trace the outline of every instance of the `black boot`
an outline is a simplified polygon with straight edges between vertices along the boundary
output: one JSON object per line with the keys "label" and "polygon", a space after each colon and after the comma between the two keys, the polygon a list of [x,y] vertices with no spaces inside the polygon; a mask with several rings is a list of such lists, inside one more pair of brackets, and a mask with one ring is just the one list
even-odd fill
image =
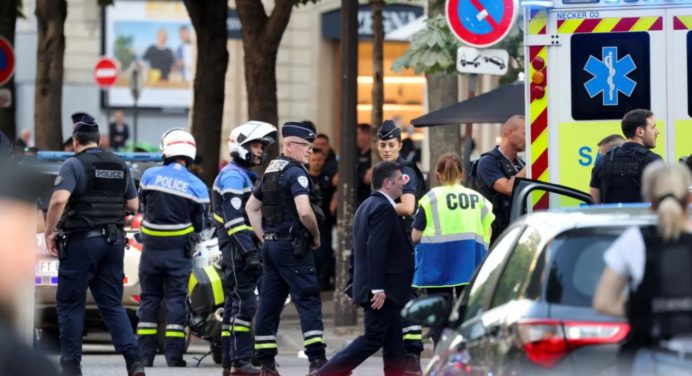
{"label": "black boot", "polygon": [[314,375],[318,375],[318,370],[322,367],[327,363],[327,359],[325,358],[318,358],[309,362],[309,369],[308,376]]}
{"label": "black boot", "polygon": [[407,376],[422,376],[422,371],[420,363],[420,356],[413,354],[405,354],[405,365],[404,374]]}
{"label": "black boot", "polygon": [[260,368],[256,367],[248,360],[238,360],[233,362],[230,371],[230,375],[239,376],[251,376],[260,375],[261,371]]}
{"label": "black boot", "polygon": [[279,372],[277,371],[276,366],[275,364],[263,364],[261,368],[261,371],[260,376],[280,376]]}
{"label": "black boot", "polygon": [[144,365],[141,361],[135,361],[129,366],[128,367],[128,376],[145,376],[145,372]]}

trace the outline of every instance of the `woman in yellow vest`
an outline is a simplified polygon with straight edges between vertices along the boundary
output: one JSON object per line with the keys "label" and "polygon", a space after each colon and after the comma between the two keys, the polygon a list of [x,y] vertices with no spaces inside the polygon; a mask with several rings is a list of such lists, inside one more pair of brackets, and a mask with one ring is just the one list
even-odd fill
{"label": "woman in yellow vest", "polygon": [[481,194],[460,184],[463,177],[461,158],[456,153],[448,153],[441,156],[437,162],[435,172],[437,180],[441,185],[432,189],[420,199],[412,233],[413,242],[417,244],[415,250],[415,270],[413,286],[417,288],[426,288],[428,295],[444,293],[451,295],[459,294],[487,253],[491,234],[491,224],[494,219],[491,203]]}

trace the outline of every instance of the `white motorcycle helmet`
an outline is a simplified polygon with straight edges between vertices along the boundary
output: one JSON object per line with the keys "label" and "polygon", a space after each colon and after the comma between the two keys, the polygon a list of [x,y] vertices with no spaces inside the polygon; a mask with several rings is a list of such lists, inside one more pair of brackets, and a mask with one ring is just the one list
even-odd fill
{"label": "white motorcycle helmet", "polygon": [[196,156],[196,143],[194,137],[188,132],[180,128],[176,128],[167,131],[162,135],[160,143],[160,148],[163,153],[163,160],[173,157],[183,157],[188,158],[192,161],[194,161]]}
{"label": "white motorcycle helmet", "polygon": [[233,129],[230,134],[228,140],[228,144],[230,155],[236,161],[248,165],[252,165],[252,156],[250,144],[254,142],[259,142],[266,146],[276,142],[277,130],[274,126],[268,123],[259,121],[250,121]]}

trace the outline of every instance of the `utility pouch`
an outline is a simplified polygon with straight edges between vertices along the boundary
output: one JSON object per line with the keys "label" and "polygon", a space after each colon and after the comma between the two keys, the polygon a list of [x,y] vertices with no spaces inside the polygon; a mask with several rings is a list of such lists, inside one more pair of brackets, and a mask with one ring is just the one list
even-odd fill
{"label": "utility pouch", "polygon": [[104,233],[105,231],[104,236],[108,244],[112,245],[112,244],[116,243],[120,235],[120,231],[117,226],[113,224],[110,224],[105,227]]}
{"label": "utility pouch", "polygon": [[56,239],[58,251],[58,259],[61,261],[65,260],[67,256],[67,235],[62,230],[58,230]]}
{"label": "utility pouch", "polygon": [[309,246],[309,236],[305,230],[300,226],[292,226],[289,230],[291,237],[291,241],[293,248],[293,252],[296,257],[301,257],[307,253]]}

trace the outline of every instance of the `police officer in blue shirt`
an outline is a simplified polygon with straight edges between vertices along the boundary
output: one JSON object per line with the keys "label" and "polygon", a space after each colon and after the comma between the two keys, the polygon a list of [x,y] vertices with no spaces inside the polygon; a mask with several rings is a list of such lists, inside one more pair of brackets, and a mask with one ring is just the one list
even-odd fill
{"label": "police officer in blue shirt", "polygon": [[[415,162],[404,160],[400,154],[403,144],[401,140],[401,129],[391,120],[385,120],[378,130],[377,150],[382,160],[396,162],[400,165],[405,184],[402,195],[396,201],[395,211],[401,217],[405,231],[410,241],[413,225],[413,221],[418,201],[426,192],[424,178]],[[422,375],[420,364],[420,355],[423,350],[422,335],[422,327],[402,320],[402,334],[406,358],[405,375]],[[416,298],[415,292],[411,290],[411,299]]]}
{"label": "police officer in blue shirt", "polygon": [[129,375],[141,376],[145,375],[141,356],[133,330],[122,303],[123,287],[123,264],[125,235],[123,231],[125,212],[137,210],[139,203],[134,181],[126,164],[117,156],[98,147],[99,137],[98,126],[92,117],[86,115],[75,125],[73,133],[73,145],[77,154],[65,161],[60,170],[49,205],[46,222],[46,243],[51,253],[61,259],[58,273],[57,306],[61,348],[60,362],[65,375],[81,375],[81,357],[86,291],[89,287],[112,338],[116,351],[124,355]]}
{"label": "police officer in blue shirt", "polygon": [[254,353],[251,328],[257,305],[257,300],[254,293],[261,270],[261,266],[256,239],[245,213],[245,207],[258,176],[249,169],[262,163],[265,147],[275,142],[278,130],[272,125],[264,122],[250,121],[233,129],[227,141],[232,161],[224,167],[214,182],[212,197],[214,220],[223,257],[225,300],[222,325],[223,375],[257,375],[261,371],[250,363]]}
{"label": "police officer in blue shirt", "polygon": [[210,199],[205,184],[187,169],[196,156],[196,144],[192,135],[183,129],[172,129],[163,134],[160,146],[163,152],[164,166],[146,169],[140,181],[140,192],[144,213],[141,229],[143,235],[143,249],[139,267],[139,275],[141,287],[141,305],[138,311],[139,322],[137,332],[145,366],[152,366],[157,349],[159,307],[164,297],[166,303],[165,356],[168,367],[184,367],[185,337],[187,281],[192,268],[191,256],[197,234],[206,227]]}
{"label": "police officer in blue shirt", "polygon": [[281,312],[286,297],[290,292],[299,313],[306,354],[309,360],[309,371],[319,369],[326,361],[319,283],[311,250],[320,249],[320,236],[318,228],[318,218],[322,213],[318,206],[311,203],[312,183],[304,166],[308,161],[316,134],[313,126],[300,122],[287,122],[281,127],[283,154],[269,163],[261,183],[254,191],[246,206],[247,216],[258,238],[265,240],[262,252],[264,264],[260,295],[261,302],[257,316],[255,343],[256,355],[262,366],[262,375],[278,375],[274,359],[277,353],[277,331]]}

